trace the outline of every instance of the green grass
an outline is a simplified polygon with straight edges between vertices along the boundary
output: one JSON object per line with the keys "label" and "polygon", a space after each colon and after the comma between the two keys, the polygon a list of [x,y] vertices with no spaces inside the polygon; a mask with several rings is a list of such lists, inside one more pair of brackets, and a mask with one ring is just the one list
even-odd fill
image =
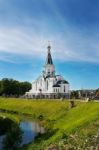
{"label": "green grass", "polygon": [[[58,144],[60,140],[65,138],[65,136],[68,136],[77,132],[79,136],[83,135],[83,136],[87,136],[87,135],[96,133],[99,126],[95,125],[95,123],[99,121],[99,103],[97,102],[90,102],[86,103],[82,102],[76,102],[76,107],[75,107],[71,109],[69,107],[69,101],[49,100],[32,100],[16,99],[12,99],[0,98],[0,109],[4,110],[2,111],[6,110],[6,112],[10,112],[15,113],[29,115],[36,119],[38,119],[41,114],[43,117],[42,121],[41,122],[45,127],[48,132],[48,136],[47,134],[43,136],[37,140],[27,146],[26,146],[22,149],[29,150],[41,150],[43,149],[52,143],[56,143],[56,145]],[[86,130],[85,135],[83,134],[83,129],[85,132]],[[37,144],[37,141],[39,141],[39,144]],[[94,130],[91,129],[95,128],[94,129]],[[88,128],[89,130],[86,129]]]}
{"label": "green grass", "polygon": [[20,123],[20,119],[14,115],[10,114],[11,113],[7,114],[9,113],[4,113],[0,112],[0,117],[7,118],[19,124]]}

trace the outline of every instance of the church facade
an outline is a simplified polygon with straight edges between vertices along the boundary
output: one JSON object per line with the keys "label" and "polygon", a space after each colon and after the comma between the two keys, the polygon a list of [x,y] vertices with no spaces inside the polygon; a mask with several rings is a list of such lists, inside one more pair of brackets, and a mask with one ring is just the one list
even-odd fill
{"label": "church facade", "polygon": [[70,94],[69,86],[69,82],[64,79],[61,75],[56,75],[55,71],[55,67],[53,63],[53,61],[51,55],[51,48],[50,44],[47,48],[47,56],[45,64],[43,70],[42,74],[32,83],[32,89],[28,92],[26,92],[26,96],[30,98],[69,98],[69,92]]}

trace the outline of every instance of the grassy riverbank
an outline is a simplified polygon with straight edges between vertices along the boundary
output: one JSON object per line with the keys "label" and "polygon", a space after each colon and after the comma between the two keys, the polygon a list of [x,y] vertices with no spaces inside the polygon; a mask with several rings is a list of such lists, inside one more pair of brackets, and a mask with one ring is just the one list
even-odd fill
{"label": "grassy riverbank", "polygon": [[0,109],[3,111],[21,114],[29,115],[33,117],[33,119],[37,119],[41,121],[41,122],[45,127],[47,131],[48,132],[44,135],[39,136],[34,142],[28,145],[23,148],[25,150],[42,150],[47,148],[45,147],[49,147],[51,146],[61,150],[63,149],[67,149],[67,150],[74,146],[74,149],[80,147],[83,149],[85,149],[83,146],[85,142],[85,146],[89,146],[90,147],[93,143],[91,140],[93,136],[97,136],[96,135],[99,131],[98,132],[99,126],[99,103],[97,102],[87,102],[89,103],[81,102],[76,102],[76,106],[70,110],[69,106],[69,102],[68,101],[46,100],[30,100],[10,99],[0,98]]}
{"label": "grassy riverbank", "polygon": [[0,117],[5,118],[7,118],[17,123],[18,125],[20,121],[20,119],[19,118],[9,113],[6,113],[0,112]]}

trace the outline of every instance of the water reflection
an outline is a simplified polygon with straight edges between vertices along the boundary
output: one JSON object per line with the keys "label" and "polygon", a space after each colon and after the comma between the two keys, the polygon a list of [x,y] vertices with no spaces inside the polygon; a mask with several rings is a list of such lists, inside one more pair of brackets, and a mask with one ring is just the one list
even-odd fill
{"label": "water reflection", "polygon": [[22,141],[22,136],[23,132],[22,131],[18,125],[19,124],[14,124],[16,123],[12,124],[12,125],[7,132],[4,138],[2,143],[3,145],[3,149],[6,150],[17,150],[20,145]]}
{"label": "water reflection", "polygon": [[0,135],[0,150],[17,150],[17,149],[25,144],[27,144],[34,140],[34,139],[37,135],[39,133],[43,133],[45,132],[43,127],[42,127],[36,122],[29,121],[25,120],[27,121],[21,121],[19,125],[13,122],[12,121],[9,127],[7,125],[8,129],[4,133],[3,135]]}
{"label": "water reflection", "polygon": [[29,122],[25,121],[23,121],[20,123],[20,127],[23,132],[22,142],[21,145],[27,144],[32,141],[33,141],[36,136],[38,133],[42,133],[43,134],[45,132],[43,127],[41,127],[37,122],[33,122],[27,121]]}
{"label": "water reflection", "polygon": [[3,143],[2,145],[3,142],[4,137],[5,139],[5,135],[0,135],[0,150],[3,150]]}

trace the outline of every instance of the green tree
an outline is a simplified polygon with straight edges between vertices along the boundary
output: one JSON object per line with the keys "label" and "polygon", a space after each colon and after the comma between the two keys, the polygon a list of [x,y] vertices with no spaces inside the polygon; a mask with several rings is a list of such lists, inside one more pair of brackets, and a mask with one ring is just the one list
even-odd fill
{"label": "green tree", "polygon": [[1,95],[6,96],[20,96],[25,94],[25,92],[29,91],[31,88],[31,84],[28,82],[21,82],[11,79],[5,78],[1,80],[0,83],[0,95],[3,96]]}
{"label": "green tree", "polygon": [[79,97],[79,92],[77,91],[72,91],[70,95],[71,100],[73,98],[74,98],[78,99]]}

